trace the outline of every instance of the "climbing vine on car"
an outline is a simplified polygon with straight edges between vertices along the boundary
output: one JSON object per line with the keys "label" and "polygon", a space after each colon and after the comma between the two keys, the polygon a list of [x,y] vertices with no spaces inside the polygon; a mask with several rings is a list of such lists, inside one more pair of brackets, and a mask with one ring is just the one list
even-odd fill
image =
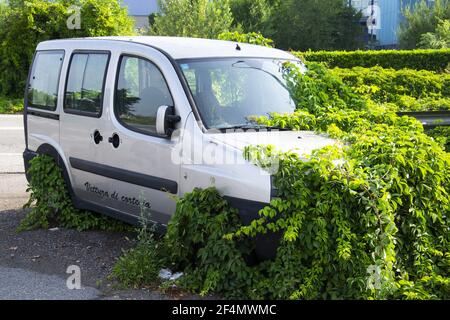
{"label": "climbing vine on car", "polygon": [[126,231],[131,230],[129,226],[118,221],[86,211],[76,209],[72,203],[71,198],[60,168],[52,157],[47,155],[39,155],[30,161],[30,166],[28,172],[30,179],[28,189],[30,197],[25,207],[30,209],[29,213],[21,222],[18,231],[30,230],[40,228],[48,228],[52,226],[60,226],[66,228],[73,228],[82,231],[89,230],[118,231]]}
{"label": "climbing vine on car", "polygon": [[[253,119],[262,124],[297,130],[315,130],[337,139],[338,145],[314,151],[306,163],[295,152],[281,153],[272,146],[252,146],[245,149],[245,158],[263,168],[270,164],[267,159],[278,158],[280,168],[274,177],[279,196],[260,212],[260,218],[247,226],[241,226],[236,212],[212,189],[195,191],[179,201],[175,216],[170,224],[166,239],[172,267],[185,270],[187,274],[180,282],[187,288],[204,294],[215,292],[231,298],[310,299],[450,299],[450,156],[443,148],[444,141],[436,141],[425,133],[421,124],[413,118],[396,116],[396,106],[391,103],[379,103],[355,92],[337,76],[318,64],[309,64],[306,75],[290,66],[287,81],[299,109],[294,115],[277,114]],[[255,237],[278,232],[282,234],[275,260],[249,266],[246,262]]]}

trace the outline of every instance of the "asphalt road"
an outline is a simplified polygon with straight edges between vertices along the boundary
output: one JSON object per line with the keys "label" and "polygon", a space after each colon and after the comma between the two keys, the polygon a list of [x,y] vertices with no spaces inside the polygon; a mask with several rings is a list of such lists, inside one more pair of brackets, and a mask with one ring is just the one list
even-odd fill
{"label": "asphalt road", "polygon": [[0,115],[0,210],[19,208],[26,202],[27,198],[26,192],[27,184],[24,174],[24,167],[22,158],[22,154],[25,148],[23,122],[23,116],[12,116]]}
{"label": "asphalt road", "polygon": [[[115,282],[107,279],[115,263],[124,250],[131,248],[134,244],[135,234],[95,232],[79,232],[75,230],[56,229],[52,230],[39,230],[19,233],[15,231],[27,213],[22,208],[28,198],[26,191],[27,183],[24,173],[22,154],[25,148],[22,116],[10,116],[0,115],[0,299],[43,299],[47,300],[60,299],[74,300],[83,299],[138,299],[143,300],[196,298],[172,291],[172,295],[161,293],[150,288],[145,288],[138,290],[117,290]],[[76,266],[80,268],[81,289],[72,290],[67,287],[68,271],[69,266]]]}

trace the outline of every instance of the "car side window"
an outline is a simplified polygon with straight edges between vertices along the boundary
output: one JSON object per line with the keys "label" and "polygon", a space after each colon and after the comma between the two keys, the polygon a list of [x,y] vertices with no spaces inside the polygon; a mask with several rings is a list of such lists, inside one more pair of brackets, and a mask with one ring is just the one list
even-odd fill
{"label": "car side window", "polygon": [[75,53],[72,57],[69,70],[66,87],[64,107],[65,112],[89,116],[94,116],[96,117],[101,116],[104,90],[104,85],[109,59],[109,54],[105,53]]}
{"label": "car side window", "polygon": [[58,92],[61,69],[64,57],[64,51],[42,51],[36,53],[31,72],[28,88],[28,107],[41,109],[51,111],[55,111],[57,106]]}
{"label": "car side window", "polygon": [[130,56],[123,56],[119,64],[119,72],[115,95],[115,111],[116,115],[121,122],[132,130],[152,135],[156,135],[156,117],[159,106],[173,106],[174,104],[168,87],[163,75],[156,65],[147,60],[141,58]]}

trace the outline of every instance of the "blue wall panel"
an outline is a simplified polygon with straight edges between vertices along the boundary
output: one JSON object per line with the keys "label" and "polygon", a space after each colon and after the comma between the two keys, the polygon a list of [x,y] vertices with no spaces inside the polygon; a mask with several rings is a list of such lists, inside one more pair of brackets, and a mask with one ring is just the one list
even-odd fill
{"label": "blue wall panel", "polygon": [[377,32],[380,45],[384,46],[389,45],[393,45],[397,44],[397,33],[401,16],[401,9],[400,0],[379,0],[379,4],[381,11],[381,29]]}

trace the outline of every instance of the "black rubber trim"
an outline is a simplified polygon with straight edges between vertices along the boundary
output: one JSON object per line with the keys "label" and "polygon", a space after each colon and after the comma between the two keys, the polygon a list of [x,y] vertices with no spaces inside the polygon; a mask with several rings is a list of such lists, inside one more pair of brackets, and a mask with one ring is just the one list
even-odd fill
{"label": "black rubber trim", "polygon": [[59,114],[51,113],[40,111],[27,109],[26,112],[29,115],[45,118],[53,120],[58,120],[58,122],[60,118]]}
{"label": "black rubber trim", "polygon": [[69,160],[72,167],[76,169],[109,178],[152,189],[162,191],[166,191],[172,194],[177,194],[178,190],[178,184],[174,181],[162,178],[142,174],[101,164],[96,163],[80,159],[70,158]]}
{"label": "black rubber trim", "polygon": [[[130,215],[117,210],[103,206],[90,202],[83,200],[75,195],[72,196],[72,201],[74,205],[77,209],[91,211],[96,212],[114,219],[120,220],[126,223],[130,224],[134,226],[141,226],[142,221],[139,216]],[[155,232],[162,235],[167,231],[167,226],[159,222],[155,221],[148,221],[148,225],[155,227]]]}
{"label": "black rubber trim", "polygon": [[271,193],[270,195],[271,199],[276,198],[280,195],[278,195],[278,190],[276,186],[275,185],[275,177],[273,176],[271,176]]}

